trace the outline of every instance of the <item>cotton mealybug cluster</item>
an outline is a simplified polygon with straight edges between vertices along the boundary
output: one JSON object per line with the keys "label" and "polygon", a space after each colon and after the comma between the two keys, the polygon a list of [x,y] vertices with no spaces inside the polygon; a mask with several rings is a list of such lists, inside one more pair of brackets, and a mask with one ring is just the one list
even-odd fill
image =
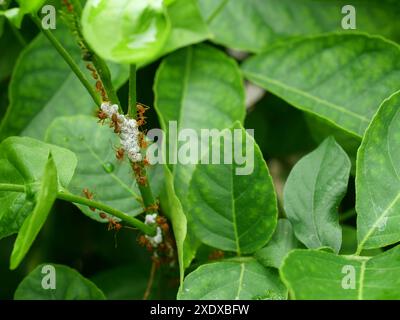
{"label": "cotton mealybug cluster", "polygon": [[[145,236],[153,247],[157,247],[162,243],[163,239],[162,235],[162,231],[160,227],[157,227],[156,231],[156,235],[154,237],[146,236],[148,235]],[[145,224],[152,225],[156,223],[157,214],[147,214],[145,218]]]}
{"label": "cotton mealybug cluster", "polygon": [[114,127],[114,131],[119,134],[120,142],[128,157],[132,162],[137,162],[142,161],[142,156],[140,152],[139,137],[140,134],[137,123],[135,119],[131,119],[124,115],[119,113],[117,105],[112,105],[109,103],[103,103],[101,106],[101,111],[111,120]]}

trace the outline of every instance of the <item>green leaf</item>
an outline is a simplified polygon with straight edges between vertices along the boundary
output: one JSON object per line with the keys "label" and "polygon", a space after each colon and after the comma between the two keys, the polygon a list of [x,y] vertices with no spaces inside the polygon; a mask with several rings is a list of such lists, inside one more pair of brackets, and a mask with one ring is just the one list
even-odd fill
{"label": "green leaf", "polygon": [[200,42],[209,38],[210,36],[207,25],[204,21],[201,14],[196,1],[194,0],[177,0],[167,8],[167,14],[171,23],[171,32],[161,52],[162,55],[171,52],[188,45]]}
{"label": "green leaf", "polygon": [[[18,41],[12,31],[11,26],[6,24],[4,27],[4,32],[3,36],[0,36],[0,47],[4,48],[7,47],[7,50],[0,50],[0,82],[4,83],[5,87],[1,89],[4,93],[0,94],[5,98],[1,98],[5,103],[9,103],[6,100],[8,81],[12,73],[14,67],[16,63],[18,57],[22,49],[22,45]],[[4,109],[1,105],[0,109],[1,107],[5,112],[6,106],[5,104]],[[0,115],[4,114],[1,110]]]}
{"label": "green leaf", "polygon": [[16,28],[20,28],[22,23],[23,18],[25,14],[20,8],[12,8],[4,11],[0,11],[0,16],[3,16],[7,18],[11,24],[15,26]]}
{"label": "green leaf", "polygon": [[275,232],[272,238],[266,246],[255,253],[255,257],[262,265],[266,267],[270,267],[279,268],[281,265],[286,255],[292,250],[299,247],[301,245],[295,236],[293,230],[292,226],[289,220],[285,219],[279,219]]}
{"label": "green leaf", "polygon": [[[154,89],[155,93],[155,106],[162,128],[167,136],[167,145],[170,145],[169,134],[175,141],[174,132],[169,130],[170,122],[177,121],[177,132],[186,128],[194,129],[199,135],[201,129],[224,129],[231,126],[237,120],[243,122],[245,115],[244,92],[241,74],[235,61],[216,49],[205,45],[198,45],[179,50],[168,56],[162,63],[157,72]],[[189,181],[195,167],[195,164],[179,165],[170,165],[174,178],[175,190],[184,208]],[[183,146],[183,142],[178,142],[177,147]]]}
{"label": "green leaf", "polygon": [[398,289],[400,285],[400,267],[398,262],[400,259],[400,246],[394,248],[370,259],[365,257],[351,256],[339,256],[334,254],[321,251],[311,250],[295,250],[291,252],[285,260],[280,270],[281,278],[288,288],[291,298],[296,299],[320,299],[329,300],[338,299],[381,300],[400,299],[400,293]]}
{"label": "green leaf", "polygon": [[[96,287],[92,282],[80,275],[77,271],[66,266],[54,264],[42,264],[33,270],[19,285],[15,293],[14,298],[16,300],[104,300],[105,297],[101,290]],[[42,283],[47,284],[47,279],[52,271],[45,268],[50,266],[54,267],[55,271],[56,289],[44,289]]]}
{"label": "green leaf", "polygon": [[[244,90],[240,71],[235,61],[216,49],[205,45],[198,45],[178,50],[164,59],[157,72],[154,88],[155,94],[155,107],[163,130],[166,135],[167,145],[169,147],[170,133],[174,142],[174,130],[169,131],[169,126],[172,121],[177,121],[177,133],[182,129],[192,128],[199,134],[201,129],[213,128],[221,130],[232,125],[235,120],[243,121],[245,115]],[[173,176],[175,191],[186,214],[187,206],[187,196],[190,179],[195,167],[194,163],[183,165],[179,164],[170,165]],[[187,266],[196,249],[198,243],[189,225],[188,232],[184,245],[184,254],[185,266]],[[184,142],[178,142],[177,147],[181,146]],[[221,92],[225,93],[222,97]]]}
{"label": "green leaf", "polygon": [[339,223],[338,206],[346,192],[351,166],[349,158],[342,148],[330,137],[325,140],[316,150],[301,159],[293,168],[286,182],[284,193],[284,204],[286,215],[291,222],[297,238],[309,248],[331,247],[337,253],[341,246],[341,240],[342,232]]}
{"label": "green leaf", "polygon": [[183,282],[184,274],[185,267],[190,263],[190,256],[188,258],[188,254],[190,255],[190,251],[184,250],[184,244],[187,233],[187,220],[185,215],[181,204],[178,198],[175,193],[172,175],[170,171],[167,166],[164,166],[165,185],[160,195],[160,203],[162,210],[168,217],[172,221],[173,232],[176,243],[178,254],[179,265],[180,275],[180,279],[181,283]]}
{"label": "green leaf", "polygon": [[36,14],[39,9],[45,4],[46,0],[17,0],[19,7],[9,9],[4,12],[4,14],[11,23],[15,25],[18,29],[22,27],[21,26],[23,19],[26,14]]}
{"label": "green leaf", "polygon": [[[71,193],[84,195],[82,194],[83,188],[88,188],[94,195],[95,200],[113,207],[130,215],[135,216],[143,212],[143,206],[137,185],[127,158],[122,161],[116,159],[114,148],[119,147],[119,137],[106,125],[102,125],[98,123],[95,117],[81,116],[74,116],[70,117],[62,117],[58,118],[50,125],[46,134],[46,141],[66,148],[72,151],[77,155],[78,163],[75,174],[68,188]],[[163,173],[161,166],[154,166],[149,171],[149,179],[155,196],[158,196],[162,185]],[[103,221],[99,216],[98,212],[91,211],[87,206],[78,206],[86,215],[98,221]]]}
{"label": "green leaf", "polygon": [[29,250],[44,224],[56,199],[58,190],[58,184],[57,169],[51,154],[50,152],[49,157],[46,165],[41,183],[40,189],[35,198],[35,206],[33,211],[26,219],[20,229],[11,255],[10,265],[10,269],[13,270],[17,268]]}
{"label": "green leaf", "polygon": [[399,46],[382,38],[360,34],[343,35],[337,34],[332,34],[289,41],[273,47],[259,55],[249,59],[244,63],[243,70],[246,77],[251,81],[285,100],[296,107],[316,115],[355,135],[362,136],[369,123],[382,101],[400,88],[400,51]]}
{"label": "green leaf", "polygon": [[0,238],[8,236],[18,231],[26,218],[33,210],[35,203],[34,196],[42,179],[49,152],[52,153],[57,169],[59,182],[59,189],[66,188],[71,180],[76,166],[77,160],[74,154],[68,150],[44,143],[30,138],[11,137],[0,143],[0,184],[11,184],[24,185],[28,194],[22,193],[0,191]]}
{"label": "green leaf", "polygon": [[361,143],[361,137],[347,134],[349,133],[335,126],[331,123],[326,120],[315,115],[310,113],[305,113],[304,116],[312,137],[314,141],[318,144],[322,143],[328,136],[333,136],[337,142],[345,151],[349,157],[351,162],[351,174],[355,176],[356,161],[357,153],[359,147]]}
{"label": "green leaf", "polygon": [[[233,251],[239,254],[252,253],[264,246],[273,234],[277,221],[277,202],[271,177],[260,150],[251,136],[237,123],[233,128],[224,130],[224,136],[231,136],[231,145],[226,145],[218,150],[221,154],[221,162],[224,158],[224,151],[234,147],[234,155],[233,164],[205,164],[202,158],[202,163],[197,165],[191,181],[189,195],[189,209],[187,213],[196,235],[202,242],[213,247],[228,251]],[[246,166],[251,170],[242,175],[237,171],[242,165],[237,164],[237,155],[242,154],[245,149]],[[214,144],[221,143],[221,136],[210,143],[210,150],[214,150]],[[239,131],[241,140],[237,139],[238,133],[233,131]],[[242,149],[237,149],[239,142]]]}
{"label": "green leaf", "polygon": [[21,10],[25,13],[35,13],[45,4],[46,0],[17,0],[18,4],[19,3]]}
{"label": "green leaf", "polygon": [[[208,24],[213,35],[213,41],[219,44],[244,51],[259,52],[263,50],[273,43],[291,37],[305,35],[315,35],[328,32],[337,32],[348,33],[352,30],[343,30],[341,22],[346,15],[341,13],[344,6],[349,4],[347,0],[326,1],[304,0],[267,0],[263,1],[257,0],[198,0],[203,15]],[[400,13],[400,9],[397,2],[392,0],[370,0],[366,1],[357,1],[354,5],[356,12],[356,30],[385,36],[396,41],[400,41],[400,23],[398,17]]]}
{"label": "green leaf", "polygon": [[82,16],[82,24],[84,37],[90,45],[102,58],[120,63],[133,63],[146,62],[152,60],[161,50],[170,34],[171,24],[166,13],[166,8],[163,1],[137,0],[114,1],[102,0],[88,0],[84,8]]}
{"label": "green leaf", "polygon": [[141,300],[145,291],[146,290],[150,267],[148,264],[136,263],[133,265],[122,266],[106,270],[96,274],[96,275],[90,279],[97,285],[106,296],[108,300]]}
{"label": "green leaf", "polygon": [[269,268],[265,268],[250,257],[248,260],[229,262],[228,261],[202,265],[186,277],[183,285],[183,289],[178,293],[178,300],[245,300],[256,299],[281,300],[286,299],[287,295],[286,289],[280,280],[276,270]]}
{"label": "green leaf", "polygon": [[[55,118],[59,116],[82,114],[92,115],[96,107],[87,91],[48,40],[43,35],[39,35],[23,50],[14,70],[9,89],[10,105],[5,116],[0,123],[0,141],[8,136],[22,134],[43,140],[46,129]],[[59,24],[55,34],[85,72],[90,76],[82,61],[80,52],[75,40],[66,28]],[[121,85],[128,77],[128,68],[114,64],[110,66],[115,85]]]}
{"label": "green leaf", "polygon": [[358,153],[356,180],[356,203],[359,250],[381,247],[400,241],[400,228],[399,224],[400,212],[400,151],[399,147],[400,131],[400,91],[384,102],[367,130]]}

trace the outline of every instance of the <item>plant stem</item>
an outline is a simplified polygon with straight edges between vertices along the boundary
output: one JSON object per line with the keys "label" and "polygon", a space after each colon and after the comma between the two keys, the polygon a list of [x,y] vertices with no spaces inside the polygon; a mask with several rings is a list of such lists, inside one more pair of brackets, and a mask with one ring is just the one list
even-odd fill
{"label": "plant stem", "polygon": [[78,0],[70,0],[73,6],[74,11],[69,13],[74,21],[75,26],[71,30],[73,34],[77,37],[77,40],[80,45],[81,49],[90,56],[90,60],[93,64],[100,78],[102,84],[109,100],[113,103],[118,105],[121,112],[120,102],[116,92],[112,83],[111,74],[107,65],[105,61],[92,51],[82,34],[81,30],[81,26],[80,19],[82,12],[82,6]]}
{"label": "plant stem", "polygon": [[157,265],[155,261],[153,261],[152,264],[150,273],[147,285],[146,290],[143,297],[143,300],[147,300],[149,298],[153,284],[155,276],[156,271],[157,269]]}
{"label": "plant stem", "polygon": [[57,196],[58,199],[63,200],[74,203],[80,204],[98,209],[110,214],[122,220],[132,226],[137,228],[141,230],[145,233],[149,235],[155,235],[155,228],[145,224],[141,221],[122,212],[114,208],[96,201],[92,200],[72,194],[63,192],[59,192]]}
{"label": "plant stem", "polygon": [[25,193],[25,186],[23,185],[9,184],[5,184],[1,183],[0,186],[0,191],[4,191],[17,192]]}
{"label": "plant stem", "polygon": [[[139,190],[143,199],[143,202],[146,213],[157,213],[158,211],[155,206],[156,202],[154,197],[150,186],[148,182],[144,185],[143,185],[139,182],[137,177],[137,184],[139,188]],[[146,178],[145,179],[148,181],[147,170],[143,169],[143,172],[141,176]]]}
{"label": "plant stem", "polygon": [[[136,180],[139,189],[143,199],[143,203],[146,211],[148,213],[158,212],[155,207],[156,203],[150,185],[149,186],[147,171],[143,166],[141,175],[137,176],[135,171]],[[137,97],[137,93],[136,89],[137,83],[137,68],[135,64],[130,65],[129,88],[129,92],[128,115],[132,118],[136,118],[137,108],[136,109]],[[138,179],[145,179],[146,183],[144,184]]]}
{"label": "plant stem", "polygon": [[137,95],[136,88],[137,82],[136,78],[137,68],[135,64],[131,64],[130,66],[129,87],[129,99],[128,110],[128,114],[131,118],[135,118],[136,116],[137,111],[136,107],[137,99]]}
{"label": "plant stem", "polygon": [[[120,219],[130,226],[140,229],[141,231],[150,236],[154,236],[156,233],[155,227],[148,225],[144,223],[138,219],[130,216],[125,213],[118,210],[114,208],[99,202],[75,195],[70,193],[64,192],[58,192],[57,199],[83,205],[103,211],[111,215]],[[0,184],[0,191],[4,191],[25,193],[25,185],[9,184]]]}
{"label": "plant stem", "polygon": [[99,97],[85,75],[80,69],[78,65],[67,51],[52,33],[51,31],[42,28],[40,19],[36,15],[31,15],[32,19],[37,26],[41,31],[47,38],[69,66],[87,90],[93,99],[96,105],[100,106],[101,102]]}
{"label": "plant stem", "polygon": [[[93,64],[96,69],[103,84],[105,90],[107,94],[108,98],[112,103],[117,104],[121,112],[121,105],[119,99],[112,83],[112,81],[111,74],[107,65],[103,59],[102,59],[96,54],[91,51],[92,55],[92,60]],[[84,44],[87,49],[88,47],[87,42],[83,41]]]}

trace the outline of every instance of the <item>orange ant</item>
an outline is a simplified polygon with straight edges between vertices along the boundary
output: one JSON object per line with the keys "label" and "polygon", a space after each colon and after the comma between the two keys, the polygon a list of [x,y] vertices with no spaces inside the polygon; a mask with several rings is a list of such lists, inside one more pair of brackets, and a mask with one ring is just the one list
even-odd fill
{"label": "orange ant", "polygon": [[74,9],[71,3],[67,0],[63,0],[63,4],[68,8],[66,9],[70,12],[73,12]]}
{"label": "orange ant", "polygon": [[116,230],[118,232],[120,229],[121,231],[122,225],[115,219],[110,217],[106,214],[104,212],[100,212],[99,214],[100,218],[109,220],[108,221],[108,231],[112,230]]}
{"label": "orange ant", "polygon": [[139,144],[140,148],[145,149],[146,149],[148,145],[146,139],[146,134],[144,132],[140,132],[139,135]]}
{"label": "orange ant", "polygon": [[125,154],[125,150],[121,147],[119,148],[117,148],[116,151],[116,156],[117,160],[121,161],[122,160],[123,160]]}
{"label": "orange ant", "polygon": [[112,114],[110,126],[112,128],[113,126],[114,130],[114,133],[120,133],[121,131],[121,127],[118,119],[118,115],[114,113],[115,114]]}
{"label": "orange ant", "polygon": [[134,162],[132,163],[131,164],[132,169],[134,172],[136,177],[137,176],[141,176],[142,174],[142,169],[141,167],[138,163]]}
{"label": "orange ant", "polygon": [[144,158],[143,161],[143,165],[145,166],[149,166],[150,164],[149,160],[146,158]]}
{"label": "orange ant", "polygon": [[140,103],[137,103],[136,108],[137,106],[137,122],[138,126],[143,126],[145,123],[146,125],[146,118],[144,115],[149,108],[149,107]]}
{"label": "orange ant", "polygon": [[99,79],[96,83],[96,90],[101,94],[103,102],[104,101],[108,101],[106,92],[101,81]]}
{"label": "orange ant", "polygon": [[86,67],[91,73],[92,77],[96,80],[98,80],[98,78],[99,78],[96,70],[93,65],[89,64],[87,64]]}
{"label": "orange ant", "polygon": [[220,250],[216,250],[212,252],[211,252],[209,256],[208,257],[209,260],[218,260],[223,258],[224,256],[224,252]]}
{"label": "orange ant", "polygon": [[99,120],[98,123],[104,124],[104,121],[108,118],[107,114],[103,111],[99,109],[98,111],[97,109],[97,113],[96,115]]}
{"label": "orange ant", "polygon": [[[157,211],[159,210],[159,206],[158,202],[156,203],[155,203],[149,206],[144,210],[146,211]],[[157,217],[157,219],[159,218],[163,218],[161,217]],[[164,217],[163,219],[165,219]]]}
{"label": "orange ant", "polygon": [[[93,200],[93,193],[90,192],[88,188],[84,188],[83,191],[82,191],[86,198],[90,200]],[[93,211],[97,210],[93,207],[90,207],[88,208],[92,211]]]}
{"label": "orange ant", "polygon": [[141,176],[137,178],[138,183],[143,186],[147,185],[147,177],[143,176]]}
{"label": "orange ant", "polygon": [[[167,233],[169,230],[169,226],[167,222],[167,219],[166,218],[161,216],[157,216],[156,221],[156,222],[160,227],[164,233]],[[158,205],[157,206],[158,208]]]}
{"label": "orange ant", "polygon": [[147,247],[146,248],[149,252],[153,251],[153,247],[150,243],[150,241],[145,237],[147,236],[142,235],[140,237],[139,235],[138,241],[139,245],[143,247]]}

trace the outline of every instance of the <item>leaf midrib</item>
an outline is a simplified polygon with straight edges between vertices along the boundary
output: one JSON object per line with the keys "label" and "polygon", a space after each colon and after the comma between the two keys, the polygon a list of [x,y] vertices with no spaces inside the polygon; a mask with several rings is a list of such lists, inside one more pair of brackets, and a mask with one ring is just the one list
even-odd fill
{"label": "leaf midrib", "polygon": [[[280,87],[286,90],[299,95],[306,98],[313,100],[330,108],[344,113],[363,122],[365,122],[367,126],[370,120],[369,119],[338,105],[325,100],[321,98],[308,93],[304,91],[291,86],[289,86],[275,79],[270,78],[266,76],[262,76],[248,71],[244,71],[248,76],[253,78],[259,81],[264,81],[269,83]],[[300,108],[300,106],[297,107]]]}
{"label": "leaf midrib", "polygon": [[[107,174],[110,176],[120,184],[122,188],[126,190],[128,193],[132,194],[135,198],[139,198],[139,195],[137,194],[128,186],[118,177],[112,172]],[[93,157],[98,161],[100,165],[104,166],[105,164],[95,152],[89,144],[85,141],[82,142],[82,143],[88,150]]]}

